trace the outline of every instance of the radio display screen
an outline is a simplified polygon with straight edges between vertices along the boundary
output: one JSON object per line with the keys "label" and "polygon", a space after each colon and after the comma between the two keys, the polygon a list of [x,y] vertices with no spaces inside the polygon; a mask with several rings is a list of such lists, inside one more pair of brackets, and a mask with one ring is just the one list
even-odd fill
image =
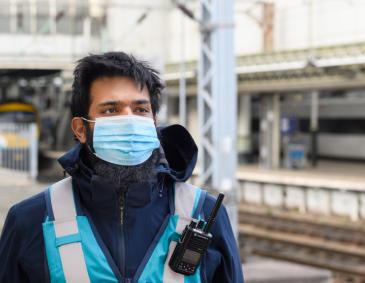
{"label": "radio display screen", "polygon": [[195,264],[199,263],[201,255],[200,253],[190,250],[186,250],[184,254],[182,259],[183,261],[192,264],[196,265]]}

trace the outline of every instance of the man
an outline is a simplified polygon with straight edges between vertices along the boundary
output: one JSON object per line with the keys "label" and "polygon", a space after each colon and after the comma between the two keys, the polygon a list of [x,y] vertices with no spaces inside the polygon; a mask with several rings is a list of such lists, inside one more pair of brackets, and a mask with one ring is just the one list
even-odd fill
{"label": "man", "polygon": [[236,244],[225,208],[221,207],[211,231],[213,238],[194,275],[187,276],[173,271],[169,266],[168,262],[184,227],[193,219],[208,217],[216,200],[204,191],[184,183],[191,175],[197,159],[197,148],[189,133],[181,126],[176,125],[156,130],[156,115],[158,111],[160,94],[163,87],[157,72],[146,63],[121,52],[112,52],[101,55],[90,55],[80,60],[74,72],[73,94],[71,104],[72,116],[71,128],[78,141],[77,145],[58,160],[70,177],[51,186],[48,190],[13,206],[8,214],[0,241],[0,282],[118,282],[129,283],[190,282],[239,283],[243,282],[241,266]]}

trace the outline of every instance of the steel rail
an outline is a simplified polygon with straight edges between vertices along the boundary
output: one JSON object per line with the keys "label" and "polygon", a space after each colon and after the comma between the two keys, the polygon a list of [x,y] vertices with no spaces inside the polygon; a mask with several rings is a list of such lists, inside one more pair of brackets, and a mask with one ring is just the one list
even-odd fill
{"label": "steel rail", "polygon": [[239,219],[240,249],[243,254],[254,254],[298,263],[326,269],[333,271],[338,278],[350,278],[348,282],[365,282],[365,232],[362,226],[344,223],[342,219],[339,221],[327,221],[315,219],[310,219],[307,214],[300,218],[298,214],[287,212],[276,213],[271,211],[266,213],[262,210],[254,210],[245,208],[241,206],[239,212]]}

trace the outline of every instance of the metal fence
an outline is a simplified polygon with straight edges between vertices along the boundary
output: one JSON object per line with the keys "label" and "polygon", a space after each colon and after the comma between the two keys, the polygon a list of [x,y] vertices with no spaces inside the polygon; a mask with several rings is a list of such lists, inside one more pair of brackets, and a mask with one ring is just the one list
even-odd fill
{"label": "metal fence", "polygon": [[29,175],[30,178],[35,179],[38,173],[38,138],[37,125],[34,123],[0,123],[0,170],[22,172]]}

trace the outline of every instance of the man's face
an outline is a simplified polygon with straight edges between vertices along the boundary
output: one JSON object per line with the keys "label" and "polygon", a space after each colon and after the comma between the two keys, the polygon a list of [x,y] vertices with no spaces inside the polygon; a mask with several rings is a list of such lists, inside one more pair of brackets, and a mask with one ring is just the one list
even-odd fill
{"label": "man's face", "polygon": [[[96,80],[91,84],[90,93],[90,105],[87,119],[94,120],[99,117],[105,117],[121,115],[137,115],[147,117],[154,118],[148,90],[146,87],[140,88],[133,80],[127,77],[104,77]],[[73,132],[81,143],[85,143],[87,138],[86,131],[83,121],[80,117],[73,117],[71,124]],[[96,123],[88,123],[91,130],[93,133],[94,124]]]}

